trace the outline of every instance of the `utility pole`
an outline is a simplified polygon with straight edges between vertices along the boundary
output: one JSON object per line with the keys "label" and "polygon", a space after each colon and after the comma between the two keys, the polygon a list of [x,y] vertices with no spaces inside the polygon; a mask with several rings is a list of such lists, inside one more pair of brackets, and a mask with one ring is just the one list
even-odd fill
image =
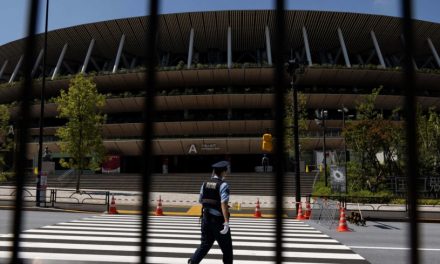
{"label": "utility pole", "polygon": [[327,117],[329,111],[321,109],[320,111],[318,110],[315,111],[315,114],[317,118],[315,120],[316,124],[323,127],[323,155],[324,167],[325,183],[326,188],[328,185],[328,177],[327,168],[326,149],[326,126],[325,121]]}

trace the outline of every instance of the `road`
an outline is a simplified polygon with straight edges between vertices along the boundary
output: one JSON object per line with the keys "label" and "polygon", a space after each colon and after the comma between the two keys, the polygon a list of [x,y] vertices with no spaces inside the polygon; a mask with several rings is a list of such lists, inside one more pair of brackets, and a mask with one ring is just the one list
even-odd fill
{"label": "road", "polygon": [[[62,214],[57,219],[63,218],[67,221],[54,224],[55,219],[49,219],[54,213],[47,213],[46,218],[39,221],[49,224],[42,227],[27,229],[22,233],[21,256],[35,263],[69,263],[134,263],[138,262],[139,238],[140,217],[135,215],[77,215],[76,220],[72,220],[72,215]],[[301,263],[337,263],[368,264],[362,257],[337,241],[304,223],[290,219],[285,220],[284,241],[285,250],[284,255],[286,264]],[[159,217],[151,216],[148,235],[149,239],[147,263],[185,263],[195,250],[200,242],[200,228],[197,217],[189,217],[167,216]],[[273,263],[274,251],[274,219],[232,218],[231,223],[232,235],[234,243],[234,264],[266,264]],[[3,233],[0,237],[0,262],[6,262],[9,255],[9,248],[12,235]],[[210,264],[221,263],[221,250],[215,245],[202,263]],[[31,212],[31,218],[36,216]]]}
{"label": "road", "polygon": [[[24,219],[22,230],[25,230],[58,223],[89,216],[92,214],[84,213],[77,213],[55,212],[33,211],[24,211],[23,219]],[[9,210],[0,210],[0,234],[10,233],[12,229],[13,217],[13,211]]]}
{"label": "road", "polygon": [[[407,240],[409,232],[409,227],[407,223],[403,222],[391,222],[369,221],[365,227],[353,225],[348,225],[353,232],[338,232],[334,229],[328,229],[327,227],[310,222],[307,222],[312,226],[334,238],[353,249],[357,253],[364,257],[373,264],[396,264],[409,263],[409,241]],[[436,223],[419,223],[420,235],[420,248],[423,248],[420,252],[421,259],[423,264],[436,264],[440,263],[440,224]]]}
{"label": "road", "polygon": [[[111,263],[136,263],[137,246],[139,227],[139,216],[110,215],[54,212],[41,212],[25,211],[24,239],[23,250],[29,258],[41,258],[40,263],[94,263],[93,259],[107,260]],[[366,227],[349,225],[353,232],[341,233],[313,222],[303,223],[288,219],[285,232],[287,263],[368,263],[360,258],[363,257],[373,264],[381,264],[408,263],[407,236],[407,224],[402,222],[368,222]],[[149,263],[184,263],[198,245],[200,236],[198,219],[194,217],[165,216],[165,217],[150,217],[149,245],[148,249],[154,259],[149,259]],[[231,223],[235,254],[235,263],[272,263],[274,224],[272,219],[233,218]],[[424,264],[439,263],[440,255],[440,224],[420,224],[421,232],[421,256]],[[5,255],[10,238],[12,211],[0,210],[0,258]],[[220,263],[221,251],[215,246],[203,263]],[[92,261],[83,262],[82,256]],[[53,259],[43,261],[44,257]],[[347,246],[351,248],[355,254]]]}

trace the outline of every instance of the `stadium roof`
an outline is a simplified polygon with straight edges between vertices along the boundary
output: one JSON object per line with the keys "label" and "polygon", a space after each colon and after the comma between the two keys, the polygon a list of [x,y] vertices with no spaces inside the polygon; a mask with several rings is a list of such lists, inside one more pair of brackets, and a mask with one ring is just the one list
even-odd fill
{"label": "stadium roof", "polygon": [[[194,47],[201,52],[211,47],[226,51],[228,25],[232,29],[232,47],[233,51],[251,50],[265,47],[265,27],[268,26],[272,36],[274,32],[275,11],[269,10],[259,10],[257,11],[221,11],[169,14],[160,16],[159,43],[159,50],[177,53],[186,54],[188,50],[190,30],[194,28]],[[286,52],[303,47],[302,26],[307,29],[312,55],[318,51],[339,48],[339,43],[337,29],[341,27],[349,54],[357,54],[374,48],[370,33],[374,31],[384,54],[400,54],[402,50],[402,44],[399,18],[378,15],[317,11],[286,11]],[[147,17],[134,17],[75,26],[48,32],[48,61],[49,65],[55,65],[63,47],[67,42],[68,46],[64,61],[82,63],[91,39],[95,39],[94,57],[109,59],[114,58],[122,35],[126,36],[124,53],[142,57],[145,51],[145,33],[149,28],[149,23]],[[430,56],[431,52],[427,43],[429,37],[436,47],[440,47],[440,24],[415,20],[415,27],[417,45],[416,56]],[[22,53],[24,40],[22,39],[0,46],[0,64],[7,60],[10,62],[6,68],[5,73],[10,74],[13,70]],[[38,35],[38,46],[42,48],[43,34]]]}

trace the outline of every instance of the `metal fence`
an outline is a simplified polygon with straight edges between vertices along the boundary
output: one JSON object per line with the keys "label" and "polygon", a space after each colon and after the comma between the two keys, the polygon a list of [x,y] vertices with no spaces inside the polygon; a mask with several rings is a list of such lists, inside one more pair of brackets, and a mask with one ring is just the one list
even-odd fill
{"label": "metal fence", "polygon": [[[416,182],[418,194],[419,198],[440,198],[440,177],[419,177]],[[407,178],[403,177],[395,177],[390,179],[389,185],[389,189],[397,196],[402,197],[406,197],[408,186]]]}
{"label": "metal fence", "polygon": [[[412,12],[412,0],[402,0],[401,4],[402,10],[402,27],[405,45],[404,76],[406,120],[407,148],[407,165],[408,199],[410,231],[408,241],[410,248],[410,263],[419,263],[417,213],[416,209],[417,193],[416,181],[418,173],[415,122],[415,73],[412,60],[414,45]],[[36,45],[35,37],[39,5],[44,1],[32,0],[29,6],[26,42],[24,49],[24,81],[20,87],[21,103],[19,113],[17,146],[15,154],[15,171],[17,182],[13,230],[13,242],[11,264],[21,263],[18,257],[20,236],[22,227],[24,182],[27,152],[28,127],[30,123],[30,93],[33,89],[32,76],[32,59],[36,53],[35,49]],[[150,26],[147,33],[145,55],[147,68],[145,106],[144,110],[143,157],[144,162],[142,189],[142,211],[141,240],[139,252],[139,263],[145,263],[147,254],[147,238],[149,193],[151,185],[152,163],[152,119],[147,117],[155,116],[154,98],[156,87],[155,64],[156,44],[158,28],[158,14],[159,0],[150,0],[148,10]],[[276,12],[275,24],[276,24],[274,49],[275,53],[274,77],[273,84],[275,91],[276,118],[275,123],[276,148],[275,152],[276,166],[275,178],[277,190],[276,195],[276,263],[282,263],[282,255],[283,249],[282,240],[283,190],[282,186],[285,170],[283,146],[284,142],[283,124],[284,108],[284,78],[285,68],[283,58],[285,20],[284,16],[285,0],[275,0],[274,4]]]}

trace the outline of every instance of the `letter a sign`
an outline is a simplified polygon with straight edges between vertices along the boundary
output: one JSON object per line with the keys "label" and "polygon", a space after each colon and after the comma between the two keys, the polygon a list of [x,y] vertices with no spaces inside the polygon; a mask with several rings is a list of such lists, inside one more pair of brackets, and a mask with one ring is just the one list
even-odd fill
{"label": "letter a sign", "polygon": [[191,144],[189,149],[188,154],[197,154],[197,150],[195,144]]}

